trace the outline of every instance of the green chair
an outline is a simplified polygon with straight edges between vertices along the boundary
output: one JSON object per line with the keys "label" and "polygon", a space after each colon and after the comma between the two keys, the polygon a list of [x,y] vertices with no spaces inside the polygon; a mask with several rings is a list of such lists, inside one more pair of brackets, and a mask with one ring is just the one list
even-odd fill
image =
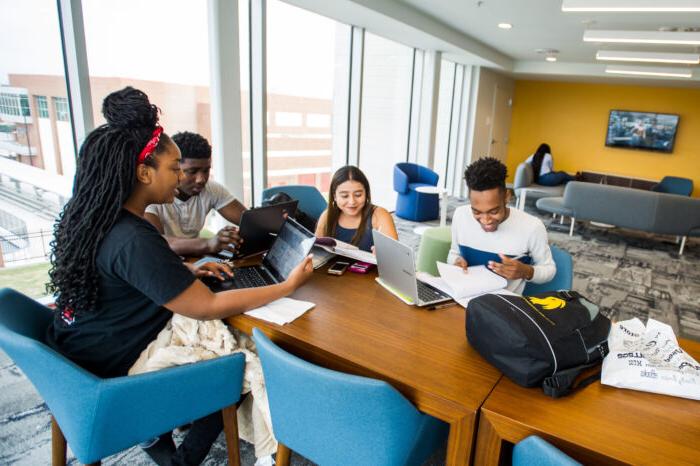
{"label": "green chair", "polygon": [[435,227],[429,228],[423,233],[418,251],[417,262],[417,271],[425,272],[435,276],[439,276],[436,263],[437,261],[446,262],[451,244],[451,229],[448,225],[447,227]]}

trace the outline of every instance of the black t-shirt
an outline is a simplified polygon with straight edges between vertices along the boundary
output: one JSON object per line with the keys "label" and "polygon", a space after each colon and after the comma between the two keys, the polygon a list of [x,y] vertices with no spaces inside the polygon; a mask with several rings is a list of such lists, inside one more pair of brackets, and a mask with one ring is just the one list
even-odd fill
{"label": "black t-shirt", "polygon": [[101,377],[113,377],[125,375],[143,350],[163,328],[173,314],[162,306],[179,295],[193,283],[195,277],[184,265],[181,260],[169,247],[166,241],[152,225],[142,218],[123,210],[118,220],[99,245],[96,260],[96,269],[98,276],[98,296],[95,310],[67,315],[57,311],[52,324],[47,330],[47,343],[84,368]]}

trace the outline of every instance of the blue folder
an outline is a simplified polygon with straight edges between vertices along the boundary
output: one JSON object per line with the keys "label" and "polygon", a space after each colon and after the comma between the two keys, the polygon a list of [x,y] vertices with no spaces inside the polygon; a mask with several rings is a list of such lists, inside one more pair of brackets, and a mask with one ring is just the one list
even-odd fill
{"label": "blue folder", "polygon": [[[469,266],[487,265],[489,261],[501,262],[501,259],[497,253],[489,252],[480,250],[459,244],[460,254],[466,261]],[[532,264],[532,259],[528,254],[518,259],[521,262],[528,265]],[[518,255],[505,255],[512,258]]]}

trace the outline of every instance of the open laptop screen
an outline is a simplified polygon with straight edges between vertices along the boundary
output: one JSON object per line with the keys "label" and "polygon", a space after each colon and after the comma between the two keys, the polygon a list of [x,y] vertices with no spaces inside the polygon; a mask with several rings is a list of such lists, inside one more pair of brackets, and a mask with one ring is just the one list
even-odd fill
{"label": "open laptop screen", "polygon": [[315,241],[315,236],[292,218],[287,218],[279,232],[273,244],[263,260],[263,265],[273,274],[275,279],[279,282],[284,281],[289,275],[292,269],[300,263],[309,253]]}

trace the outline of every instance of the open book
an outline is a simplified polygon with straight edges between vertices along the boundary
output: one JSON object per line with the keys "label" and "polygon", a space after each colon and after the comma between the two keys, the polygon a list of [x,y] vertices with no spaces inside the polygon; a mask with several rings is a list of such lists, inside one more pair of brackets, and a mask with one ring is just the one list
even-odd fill
{"label": "open book", "polygon": [[372,253],[361,250],[355,246],[330,237],[317,237],[316,239],[315,246],[319,247],[329,252],[346,257],[368,263],[375,264],[376,266],[376,258]]}
{"label": "open book", "polygon": [[491,271],[482,265],[468,267],[468,271],[466,274],[460,267],[439,262],[436,263],[441,277],[435,277],[426,273],[418,273],[417,278],[435,287],[449,295],[456,301],[465,307],[469,300],[480,295],[505,289],[507,285],[507,280]]}

